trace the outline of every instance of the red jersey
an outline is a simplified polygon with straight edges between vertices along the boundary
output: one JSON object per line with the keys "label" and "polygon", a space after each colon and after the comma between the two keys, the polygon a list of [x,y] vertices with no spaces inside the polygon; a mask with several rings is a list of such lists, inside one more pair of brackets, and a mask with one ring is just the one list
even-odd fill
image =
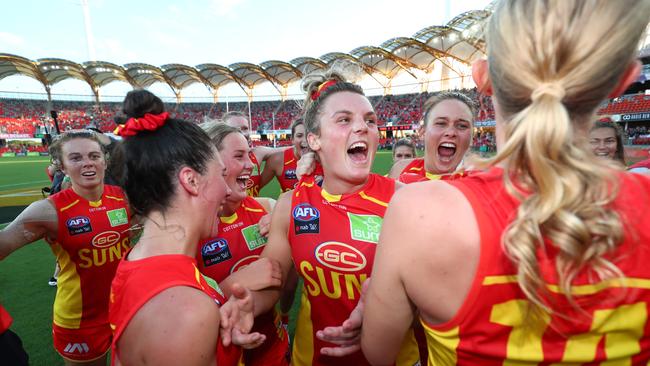
{"label": "red jersey", "polygon": [[629,167],[628,168],[628,169],[641,168],[645,168],[650,169],[650,159],[646,159],[646,160],[641,161],[634,164]]}
{"label": "red jersey", "polygon": [[[143,305],[161,292],[169,288],[179,286],[187,286],[200,290],[212,298],[217,306],[224,304],[226,300],[215,285],[216,289],[211,287],[200,273],[193,258],[185,255],[174,254],[154,256],[134,261],[124,260],[120,262],[115,278],[111,287],[109,312],[110,324],[114,334],[111,347],[112,359],[111,364],[115,365],[115,360],[119,358],[119,350],[117,343],[130,321]],[[219,337],[215,346],[215,357],[219,366],[236,365],[241,354],[240,348],[232,346],[224,348]]]}
{"label": "red jersey", "polygon": [[110,286],[119,261],[130,246],[129,229],[129,213],[124,194],[119,187],[104,184],[104,190],[100,200],[95,202],[89,201],[76,194],[73,189],[67,189],[47,198],[53,203],[57,213],[58,223],[58,235],[56,239],[49,238],[50,246],[60,266],[61,271],[58,278],[53,320],[57,326],[69,329],[79,329],[88,326],[106,325],[108,321],[108,302]]}
{"label": "red jersey", "polygon": [[261,186],[261,166],[252,150],[249,153],[249,157],[253,165],[253,169],[251,173],[250,178],[247,185],[247,192],[249,196],[254,197],[258,197],[260,192]]}
{"label": "red jersey", "polygon": [[9,329],[12,323],[12,318],[5,308],[0,304],[0,335],[4,333],[7,329]]}
{"label": "red jersey", "polygon": [[[267,238],[259,234],[258,222],[267,213],[262,205],[251,197],[247,197],[242,202],[241,206],[230,217],[220,217],[219,231],[216,237],[201,242],[197,248],[197,259],[200,271],[216,281],[221,282],[232,273],[244,267],[259,258],[262,251],[267,242]],[[286,364],[286,354],[288,350],[288,336],[275,309],[256,317],[252,332],[259,332],[266,335],[266,341],[258,348],[244,351],[245,365]]]}
{"label": "red jersey", "polygon": [[[295,188],[298,182],[297,175],[296,176],[297,163],[299,159],[295,156],[294,149],[290,148],[291,149],[285,149],[284,152],[283,169],[281,175],[277,177],[279,183],[281,188],[282,192],[286,192]],[[313,175],[323,175],[322,165],[316,161],[316,166],[314,170]]]}
{"label": "red jersey", "polygon": [[[320,348],[333,345],[320,341],[314,333],[328,326],[338,326],[347,318],[359,300],[362,283],[370,276],[383,219],[387,204],[395,190],[395,182],[391,179],[371,174],[364,188],[352,194],[331,195],[316,184],[313,176],[303,178],[292,195],[292,217],[288,236],[296,269],[304,281],[300,311],[297,322],[292,359],[292,365],[369,365],[361,351],[346,357],[328,357],[320,354]],[[399,360],[397,364],[414,365],[419,361],[417,349],[411,334],[410,346]]]}
{"label": "red jersey", "polygon": [[650,206],[639,202],[650,202],[650,179],[636,174],[620,174],[620,192],[610,207],[625,219],[623,241],[615,253],[607,256],[623,272],[625,279],[594,282],[594,272],[584,271],[575,278],[572,290],[574,299],[581,307],[580,311],[575,309],[560,292],[555,273],[555,252],[551,246],[538,250],[537,257],[555,311],[552,315],[533,316],[528,311],[532,306],[517,283],[516,268],[508,258],[501,247],[501,235],[515,215],[518,203],[504,188],[501,169],[494,168],[490,171],[450,182],[462,192],[473,208],[479,228],[481,247],[478,268],[470,291],[456,315],[448,322],[438,325],[430,325],[423,321],[429,343],[429,364],[442,365],[583,365],[646,365],[650,357],[650,324],[648,320],[650,297],[650,231]]}
{"label": "red jersey", "polygon": [[443,174],[435,174],[427,172],[424,166],[424,158],[416,158],[406,166],[398,178],[398,181],[406,184],[430,180],[451,180],[466,176],[469,172],[458,171],[453,173]]}

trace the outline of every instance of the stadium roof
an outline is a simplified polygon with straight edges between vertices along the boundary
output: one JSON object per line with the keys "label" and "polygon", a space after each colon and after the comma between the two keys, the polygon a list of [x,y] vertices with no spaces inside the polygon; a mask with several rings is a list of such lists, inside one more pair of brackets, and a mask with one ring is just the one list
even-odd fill
{"label": "stadium roof", "polygon": [[17,74],[29,76],[41,82],[50,97],[51,86],[63,80],[72,78],[82,80],[90,86],[98,101],[100,88],[114,81],[123,81],[135,88],[146,88],[157,82],[165,83],[170,87],[179,100],[183,89],[194,83],[204,84],[216,98],[218,89],[230,83],[236,83],[250,98],[255,87],[264,82],[270,82],[285,98],[288,85],[298,80],[306,73],[325,68],[339,60],[347,60],[359,65],[362,70],[386,87],[394,77],[403,72],[415,76],[413,70],[421,70],[428,74],[440,67],[459,75],[458,64],[468,65],[485,54],[485,43],[482,38],[485,21],[491,12],[489,5],[485,10],[470,11],[459,15],[443,26],[431,26],[418,31],[411,37],[402,37],[390,39],[377,46],[365,46],[356,48],[348,53],[330,52],[318,58],[302,57],[287,62],[275,60],[266,61],[258,65],[240,62],[225,66],[209,63],[193,66],[178,64],[167,64],[159,67],[142,63],[132,63],[121,66],[106,61],[91,61],[80,64],[68,60],[49,58],[34,61],[12,54],[0,54],[0,79]]}

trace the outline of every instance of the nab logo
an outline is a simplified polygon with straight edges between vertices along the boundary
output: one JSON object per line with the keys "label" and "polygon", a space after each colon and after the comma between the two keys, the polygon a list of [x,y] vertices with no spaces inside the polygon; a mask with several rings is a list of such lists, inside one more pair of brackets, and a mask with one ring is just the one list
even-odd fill
{"label": "nab logo", "polygon": [[293,210],[292,215],[294,219],[294,229],[296,235],[308,233],[320,233],[320,225],[319,220],[320,214],[318,210],[314,207],[308,204],[298,204]]}
{"label": "nab logo", "polygon": [[225,239],[220,238],[207,242],[201,249],[201,251],[203,262],[206,267],[231,259],[232,257],[230,250],[228,246],[228,243]]}
{"label": "nab logo", "polygon": [[294,208],[293,212],[293,216],[296,220],[304,222],[308,222],[318,220],[320,216],[318,209],[308,204],[300,204]]}
{"label": "nab logo", "polygon": [[89,218],[84,216],[77,216],[72,218],[71,218],[66,221],[66,226],[68,229],[70,235],[77,235],[93,231],[91,225]]}
{"label": "nab logo", "polygon": [[96,235],[92,240],[92,245],[98,248],[104,248],[112,246],[117,243],[120,239],[120,234],[115,231],[106,231]]}
{"label": "nab logo", "polygon": [[325,242],[316,247],[315,254],[317,261],[329,268],[345,272],[353,272],[362,270],[366,266],[367,262],[365,257],[361,251],[347,244],[336,242]]}
{"label": "nab logo", "polygon": [[87,353],[90,351],[88,346],[87,343],[68,343],[64,350],[65,353],[71,353],[69,354],[77,353],[77,352],[81,354]]}

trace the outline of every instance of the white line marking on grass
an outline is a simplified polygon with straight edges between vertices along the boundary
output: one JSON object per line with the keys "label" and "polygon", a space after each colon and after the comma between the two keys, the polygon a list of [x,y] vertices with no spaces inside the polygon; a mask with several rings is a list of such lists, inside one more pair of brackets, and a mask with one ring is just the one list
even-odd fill
{"label": "white line marking on grass", "polygon": [[49,183],[51,181],[47,180],[39,180],[37,181],[24,182],[22,183],[10,184],[0,185],[0,190],[4,188],[10,187],[27,186],[35,184]]}

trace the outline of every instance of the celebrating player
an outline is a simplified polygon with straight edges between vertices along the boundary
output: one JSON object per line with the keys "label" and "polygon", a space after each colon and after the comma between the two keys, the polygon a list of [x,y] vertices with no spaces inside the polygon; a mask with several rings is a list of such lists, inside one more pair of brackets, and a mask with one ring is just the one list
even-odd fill
{"label": "celebrating player", "polygon": [[103,184],[107,164],[102,145],[92,131],[71,131],[64,134],[51,145],[54,163],[71,179],[71,187],[45,199],[32,203],[8,226],[0,232],[0,258],[4,258],[16,249],[43,238],[47,240],[61,268],[58,280],[57,294],[54,301],[53,332],[54,347],[63,358],[66,365],[105,365],[107,352],[110,346],[112,334],[108,320],[108,302],[111,283],[119,261],[129,247],[129,213],[124,194],[119,187]]}
{"label": "celebrating player", "polygon": [[429,364],[441,365],[514,364],[572,365],[579,364],[613,364],[646,365],[650,357],[650,333],[648,329],[649,274],[650,212],[650,179],[641,175],[623,172],[593,155],[587,141],[595,111],[604,99],[620,95],[638,76],[641,64],[635,60],[638,42],[650,19],[650,1],[502,0],[497,3],[487,29],[488,59],[476,62],[472,73],[480,90],[492,95],[496,114],[497,155],[487,163],[488,170],[459,180],[427,182],[408,186],[395,195],[388,210],[365,303],[362,336],[363,352],[374,365],[386,365],[396,358],[401,340],[417,313],[426,330],[429,347]]}

